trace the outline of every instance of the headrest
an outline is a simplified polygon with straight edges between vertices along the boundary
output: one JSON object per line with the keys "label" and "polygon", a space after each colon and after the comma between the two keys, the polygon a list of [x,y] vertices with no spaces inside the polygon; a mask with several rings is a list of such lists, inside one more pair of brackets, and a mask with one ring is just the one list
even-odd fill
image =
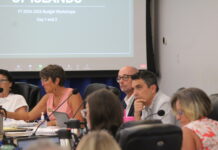
{"label": "headrest", "polygon": [[138,125],[120,130],[118,134],[118,141],[120,145],[123,150],[131,150],[135,149],[139,150],[146,149],[150,149],[154,150],[158,149],[163,148],[163,150],[172,150],[170,149],[176,150],[181,148],[182,140],[182,132],[180,128],[180,127],[174,125],[166,124],[146,124],[142,125]]}

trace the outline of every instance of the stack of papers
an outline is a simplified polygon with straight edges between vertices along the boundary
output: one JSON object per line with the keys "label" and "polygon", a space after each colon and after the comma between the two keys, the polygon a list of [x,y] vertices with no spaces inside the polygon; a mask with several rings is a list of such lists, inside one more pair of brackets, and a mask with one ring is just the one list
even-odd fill
{"label": "stack of papers", "polygon": [[3,125],[5,127],[12,127],[16,128],[25,127],[33,127],[37,125],[37,123],[35,122],[29,122],[31,123],[27,122],[26,122],[22,120],[21,120],[8,119],[4,120]]}
{"label": "stack of papers", "polygon": [[34,122],[29,123],[22,120],[16,121],[18,120],[8,119],[7,120],[3,122],[4,127],[3,128],[5,132],[5,135],[8,136],[18,137],[19,136],[28,136],[32,135],[35,131],[37,129],[36,133],[34,134],[37,135],[57,135],[56,132],[57,131],[60,129],[59,127],[55,126],[39,127],[38,130],[37,127],[38,123]]}
{"label": "stack of papers", "polygon": [[56,130],[57,132],[60,128],[56,126],[49,126],[45,128],[38,128],[36,133],[34,134],[39,135],[57,135]]}
{"label": "stack of papers", "polygon": [[23,128],[9,127],[5,127],[3,128],[4,132],[19,132],[32,131],[32,129],[27,128]]}
{"label": "stack of papers", "polygon": [[32,131],[28,131],[24,132],[5,132],[5,135],[8,137],[17,137],[28,136],[32,135]]}

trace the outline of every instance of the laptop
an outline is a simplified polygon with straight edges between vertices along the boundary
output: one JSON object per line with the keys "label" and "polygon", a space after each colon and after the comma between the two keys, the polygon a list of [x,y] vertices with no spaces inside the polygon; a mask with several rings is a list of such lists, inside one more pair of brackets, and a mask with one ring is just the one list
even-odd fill
{"label": "laptop", "polygon": [[53,113],[55,117],[57,122],[57,126],[59,126],[61,128],[67,128],[67,125],[64,123],[67,122],[69,120],[68,115],[66,113],[62,112],[55,112]]}
{"label": "laptop", "polygon": [[60,140],[58,136],[56,135],[54,136],[35,136],[31,137],[30,135],[30,137],[26,137],[16,138],[17,144],[17,148],[18,146],[19,150],[24,150],[26,149],[37,140],[39,139],[48,140],[59,145],[60,145]]}

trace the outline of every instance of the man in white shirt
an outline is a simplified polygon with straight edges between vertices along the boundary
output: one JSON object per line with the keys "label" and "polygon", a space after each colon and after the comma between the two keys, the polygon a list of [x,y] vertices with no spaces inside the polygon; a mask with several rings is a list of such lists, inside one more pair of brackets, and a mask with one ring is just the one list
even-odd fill
{"label": "man in white shirt", "polygon": [[134,111],[134,116],[136,120],[139,120],[143,119],[147,120],[152,119],[160,119],[163,123],[176,124],[177,124],[175,117],[172,112],[171,106],[170,103],[170,98],[166,95],[159,91],[159,89],[156,76],[155,74],[149,71],[145,70],[146,71],[141,71],[136,74],[132,76],[132,87],[134,88],[134,92],[133,95],[135,96]]}
{"label": "man in white shirt", "polygon": [[132,81],[131,77],[132,75],[137,73],[138,71],[139,70],[134,67],[130,66],[127,66],[123,67],[119,70],[117,80],[118,84],[119,83],[121,91],[125,93],[126,95],[123,101],[122,102],[123,105],[126,113],[125,115],[128,116],[134,116],[134,98],[133,94]]}

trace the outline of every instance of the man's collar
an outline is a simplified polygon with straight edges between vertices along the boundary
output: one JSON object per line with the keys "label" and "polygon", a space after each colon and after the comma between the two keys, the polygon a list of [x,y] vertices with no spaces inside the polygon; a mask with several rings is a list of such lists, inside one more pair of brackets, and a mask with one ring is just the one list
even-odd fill
{"label": "man's collar", "polygon": [[148,106],[144,108],[146,109],[152,109],[156,102],[156,100],[160,92],[158,91],[159,92],[155,93],[155,95],[152,100],[151,104]]}

